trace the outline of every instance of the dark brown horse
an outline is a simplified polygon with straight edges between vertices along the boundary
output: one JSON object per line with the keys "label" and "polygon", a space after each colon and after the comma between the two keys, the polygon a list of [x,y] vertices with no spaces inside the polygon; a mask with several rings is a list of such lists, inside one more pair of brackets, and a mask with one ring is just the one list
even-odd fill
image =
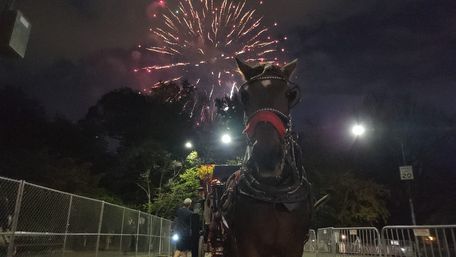
{"label": "dark brown horse", "polygon": [[289,81],[296,66],[296,60],[282,67],[270,65],[261,65],[253,67],[237,59],[239,68],[247,82],[240,88],[239,95],[244,108],[246,120],[246,132],[249,142],[245,161],[240,171],[234,174],[227,183],[227,189],[222,200],[223,221],[228,230],[225,247],[225,256],[234,257],[301,257],[303,252],[303,246],[307,240],[312,210],[310,187],[301,163],[301,153],[291,131],[290,109],[299,99],[299,88]]}

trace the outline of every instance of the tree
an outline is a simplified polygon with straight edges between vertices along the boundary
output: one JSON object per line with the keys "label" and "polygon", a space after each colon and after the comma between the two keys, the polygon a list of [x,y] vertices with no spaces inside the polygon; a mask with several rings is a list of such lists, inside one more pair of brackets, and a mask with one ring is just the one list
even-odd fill
{"label": "tree", "polygon": [[196,152],[192,152],[187,156],[185,164],[185,171],[176,178],[172,180],[166,185],[161,193],[157,195],[153,202],[152,207],[153,212],[158,216],[170,218],[173,217],[176,208],[180,206],[185,198],[193,198],[197,197],[198,189],[200,185],[201,178],[207,175],[210,170],[206,165],[201,165],[201,163]]}
{"label": "tree", "polygon": [[[106,137],[119,141],[119,149],[141,144],[146,140],[150,140],[155,142],[170,152],[180,156],[183,152],[181,145],[192,132],[193,124],[187,114],[182,111],[184,103],[179,101],[170,100],[161,94],[157,93],[148,95],[141,94],[129,88],[122,88],[108,93],[101,98],[95,106],[91,107],[85,118],[81,123],[92,131],[96,131],[100,137]],[[172,88],[171,84],[166,86]]]}
{"label": "tree", "polygon": [[20,179],[68,192],[114,199],[106,191],[99,187],[100,176],[95,171],[94,163],[104,163],[104,144],[97,139],[88,135],[77,125],[61,117],[57,117],[52,120],[48,119],[41,105],[36,101],[29,98],[21,89],[14,87],[6,87],[0,90],[0,140],[0,175]]}
{"label": "tree", "polygon": [[362,226],[364,225],[373,226],[386,223],[389,213],[386,202],[388,195],[388,190],[383,186],[378,184],[371,180],[364,180],[356,177],[351,173],[345,173],[337,176],[334,176],[328,181],[327,188],[322,191],[330,194],[330,199],[320,210],[317,215],[317,224],[320,226],[330,225],[331,226]]}
{"label": "tree", "polygon": [[[361,145],[359,170],[368,171],[364,176],[368,176],[387,186],[394,197],[390,200],[389,205],[392,215],[392,223],[400,224],[410,222],[410,212],[406,190],[406,186],[399,178],[398,167],[405,164],[413,166],[415,179],[412,183],[412,197],[414,198],[416,219],[419,224],[428,223],[429,217],[435,217],[438,212],[446,213],[451,210],[451,204],[442,204],[446,202],[452,202],[456,200],[450,190],[456,182],[456,177],[454,173],[454,162],[450,165],[454,148],[454,143],[456,139],[456,123],[447,114],[432,107],[424,104],[407,94],[399,95],[392,95],[385,93],[375,93],[367,96],[364,103],[359,109],[360,118],[367,121],[372,130],[365,143]],[[405,163],[401,156],[404,155]]]}
{"label": "tree", "polygon": [[155,198],[151,208],[152,212],[159,216],[169,218],[173,217],[176,208],[182,204],[183,199],[190,198],[194,198],[197,196],[197,192],[200,185],[199,182],[197,168],[196,167],[188,169],[175,180],[170,182],[165,188],[165,191],[161,193]]}
{"label": "tree", "polygon": [[[79,123],[94,135],[111,143],[109,149],[113,157],[110,169],[106,172],[101,181],[103,186],[114,192],[129,192],[120,194],[125,202],[138,206],[160,191],[161,185],[173,176],[179,165],[179,161],[184,155],[185,150],[182,146],[183,142],[193,133],[191,120],[183,110],[183,103],[188,96],[179,93],[180,87],[176,84],[163,85],[149,94],[142,94],[129,88],[123,88],[107,93],[89,111],[85,119]],[[147,179],[140,175],[148,172]],[[138,182],[143,188],[138,187]],[[186,91],[192,91],[186,87]]]}
{"label": "tree", "polygon": [[158,188],[154,190],[151,173],[151,169],[147,169],[145,172],[140,174],[139,182],[137,184],[140,189],[145,193],[147,198],[147,202],[144,206],[144,209],[149,213],[153,213],[152,197],[155,195],[161,195],[164,181],[166,176],[168,178],[170,177],[175,178],[179,173],[182,168],[182,163],[176,160],[172,160],[166,163],[162,168],[158,165],[154,165],[153,170],[160,172],[160,178]]}

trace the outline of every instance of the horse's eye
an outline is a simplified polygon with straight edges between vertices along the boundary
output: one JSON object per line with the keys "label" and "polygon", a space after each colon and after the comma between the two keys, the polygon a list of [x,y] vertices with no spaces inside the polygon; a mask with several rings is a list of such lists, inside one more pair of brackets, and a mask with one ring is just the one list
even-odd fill
{"label": "horse's eye", "polygon": [[297,95],[297,91],[293,90],[291,90],[287,92],[286,95],[286,96],[290,103],[292,102],[296,99]]}

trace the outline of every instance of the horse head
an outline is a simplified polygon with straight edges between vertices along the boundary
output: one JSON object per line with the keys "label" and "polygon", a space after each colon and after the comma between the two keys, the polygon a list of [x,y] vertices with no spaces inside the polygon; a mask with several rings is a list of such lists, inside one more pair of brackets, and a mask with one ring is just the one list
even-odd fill
{"label": "horse head", "polygon": [[269,64],[263,64],[255,66],[251,66],[237,59],[236,58],[240,72],[244,75],[246,83],[240,87],[239,92],[240,100],[243,105],[246,119],[246,127],[245,132],[250,142],[248,161],[258,171],[262,171],[257,174],[260,178],[272,178],[281,176],[283,171],[285,149],[284,142],[291,125],[290,122],[290,110],[299,100],[299,88],[289,80],[295,69],[297,64],[296,60],[282,67]]}

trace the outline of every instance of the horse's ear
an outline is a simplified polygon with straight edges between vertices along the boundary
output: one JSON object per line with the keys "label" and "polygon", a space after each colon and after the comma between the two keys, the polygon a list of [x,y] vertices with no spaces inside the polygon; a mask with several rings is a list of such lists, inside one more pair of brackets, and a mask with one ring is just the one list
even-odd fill
{"label": "horse's ear", "polygon": [[247,81],[249,80],[256,75],[256,69],[252,67],[246,63],[237,58],[235,58],[236,61],[239,69],[242,74]]}
{"label": "horse's ear", "polygon": [[281,68],[281,70],[286,79],[289,79],[295,70],[297,65],[298,59],[296,59]]}

